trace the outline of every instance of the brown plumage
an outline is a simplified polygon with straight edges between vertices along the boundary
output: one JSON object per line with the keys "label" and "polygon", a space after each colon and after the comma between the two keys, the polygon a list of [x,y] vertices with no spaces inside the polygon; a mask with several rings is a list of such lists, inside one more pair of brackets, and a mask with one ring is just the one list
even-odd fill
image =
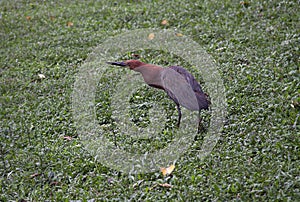
{"label": "brown plumage", "polygon": [[200,115],[200,111],[203,109],[208,110],[210,103],[206,94],[203,92],[201,87],[192,74],[182,67],[178,66],[171,66],[168,68],[164,68],[156,65],[144,63],[138,60],[128,60],[124,62],[108,62],[108,64],[120,66],[128,66],[132,70],[141,73],[145,82],[150,86],[156,88],[164,90],[168,95],[176,104],[178,112],[178,119],[177,126],[180,127],[181,116],[181,112],[180,105],[192,111],[199,111],[198,118],[199,118],[198,131],[199,133],[201,120]]}

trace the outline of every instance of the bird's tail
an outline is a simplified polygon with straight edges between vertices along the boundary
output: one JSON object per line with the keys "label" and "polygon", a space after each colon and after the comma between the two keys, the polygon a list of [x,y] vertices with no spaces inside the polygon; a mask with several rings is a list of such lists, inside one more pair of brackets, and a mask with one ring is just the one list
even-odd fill
{"label": "bird's tail", "polygon": [[208,109],[210,104],[211,104],[209,97],[207,94],[201,93],[196,92],[196,95],[199,106],[199,110],[204,109]]}

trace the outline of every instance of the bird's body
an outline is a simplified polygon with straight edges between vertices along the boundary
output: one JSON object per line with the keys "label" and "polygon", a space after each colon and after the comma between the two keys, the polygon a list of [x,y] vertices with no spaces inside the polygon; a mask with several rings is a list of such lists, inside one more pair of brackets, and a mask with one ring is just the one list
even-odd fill
{"label": "bird's body", "polygon": [[[128,66],[132,70],[138,72],[142,74],[144,80],[149,86],[164,90],[168,95],[176,104],[178,111],[178,119],[177,126],[179,127],[181,118],[181,114],[180,105],[192,111],[199,111],[199,114],[202,109],[208,109],[210,103],[206,94],[203,92],[201,87],[192,74],[182,67],[178,66],[171,66],[168,68],[164,68],[156,65],[144,63],[138,60],[128,60],[124,62],[109,62],[109,64],[120,66]],[[199,115],[199,124],[201,120]],[[199,131],[199,126],[198,127],[198,133]]]}
{"label": "bird's body", "polygon": [[[169,68],[173,69],[174,70],[180,74],[182,76],[183,76],[186,81],[190,86],[195,94],[196,98],[197,98],[198,108],[199,111],[203,109],[207,110],[209,108],[210,102],[208,99],[207,95],[203,92],[201,87],[192,74],[182,67],[178,66],[170,66]],[[192,110],[191,108],[190,110]],[[195,104],[196,106],[196,103]]]}

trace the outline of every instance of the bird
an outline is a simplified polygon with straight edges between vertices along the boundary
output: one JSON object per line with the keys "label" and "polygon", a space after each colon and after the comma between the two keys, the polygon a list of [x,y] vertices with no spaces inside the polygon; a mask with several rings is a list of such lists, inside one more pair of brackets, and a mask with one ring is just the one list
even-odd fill
{"label": "bird", "polygon": [[121,62],[107,62],[107,64],[118,66],[127,67],[131,70],[141,73],[144,80],[149,86],[159,89],[164,90],[171,100],[173,100],[177,107],[178,114],[177,126],[179,129],[182,115],[180,106],[182,106],[189,110],[194,111],[199,111],[198,116],[198,133],[200,133],[201,123],[201,118],[200,114],[201,110],[208,110],[211,103],[208,95],[204,93],[200,85],[195,78],[189,71],[184,68],[180,66],[170,66],[166,68],[152,64],[148,64],[136,59],[132,59]]}

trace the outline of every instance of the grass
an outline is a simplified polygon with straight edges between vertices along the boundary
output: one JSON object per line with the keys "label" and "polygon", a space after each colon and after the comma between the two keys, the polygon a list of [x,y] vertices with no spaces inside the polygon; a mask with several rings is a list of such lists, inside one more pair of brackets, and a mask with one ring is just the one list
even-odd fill
{"label": "grass", "polygon": [[[260,2],[244,1],[145,1],[67,1],[2,1],[0,12],[0,64],[1,88],[0,117],[0,159],[0,200],[5,201],[86,200],[90,199],[107,200],[159,201],[177,200],[190,201],[300,201],[299,129],[300,115],[300,67],[299,1],[264,1]],[[99,163],[88,153],[80,142],[71,114],[71,94],[78,69],[95,47],[100,44],[108,37],[130,30],[141,28],[166,28],[178,30],[200,44],[216,61],[226,89],[228,105],[227,121],[219,141],[210,156],[200,163],[195,156],[201,142],[196,141],[190,150],[178,160],[172,176],[164,179],[159,172],[146,174],[132,175],[118,172]],[[164,60],[165,55],[154,57],[151,52],[144,59],[163,65],[176,59]],[[173,185],[171,189],[155,186],[165,182]],[[109,100],[109,94],[99,95],[99,100]],[[168,26],[160,25],[163,19],[168,19]],[[45,79],[39,78],[38,74],[45,74]],[[96,116],[101,117],[101,108]],[[70,141],[62,137],[73,137]]]}

